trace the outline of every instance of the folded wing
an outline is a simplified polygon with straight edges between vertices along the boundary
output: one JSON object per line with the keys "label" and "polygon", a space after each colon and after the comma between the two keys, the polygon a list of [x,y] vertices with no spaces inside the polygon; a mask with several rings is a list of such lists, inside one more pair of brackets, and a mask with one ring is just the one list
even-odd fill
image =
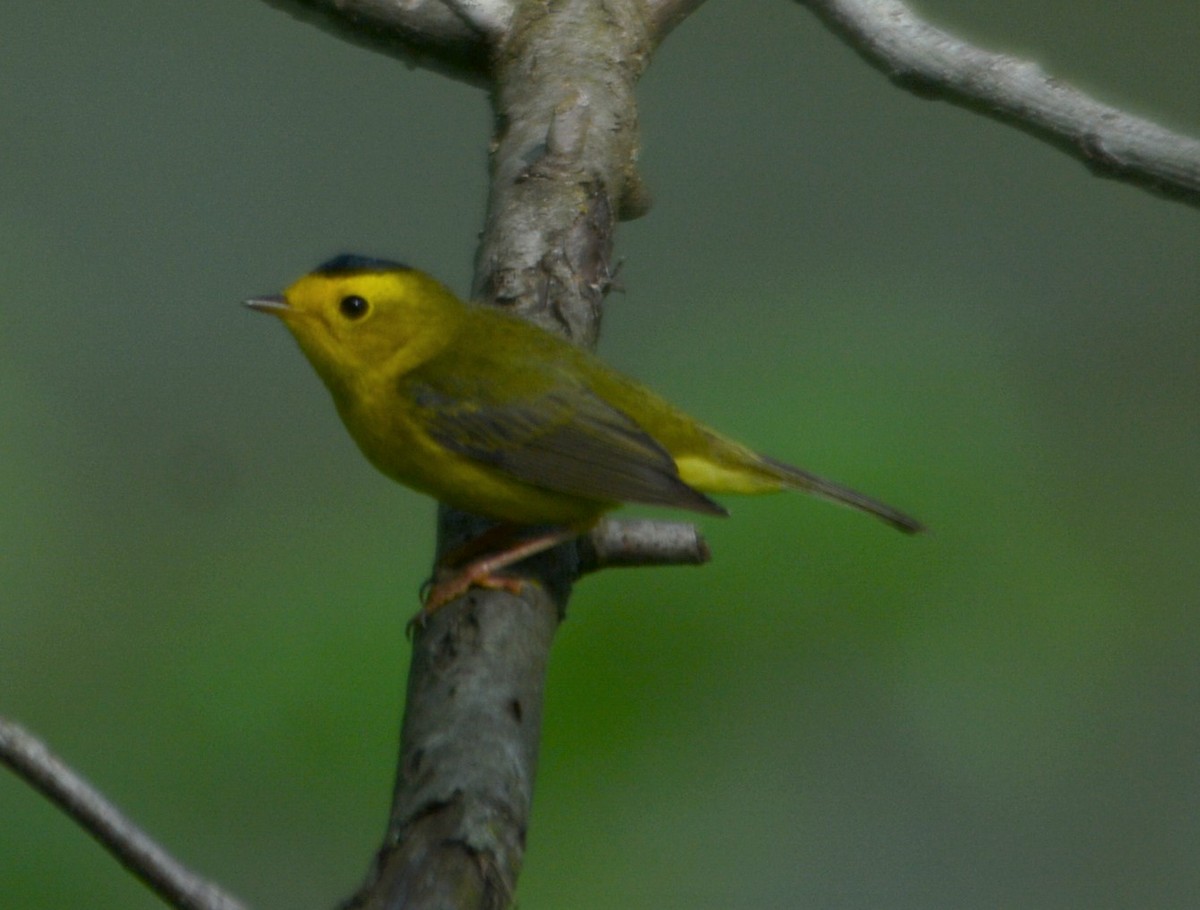
{"label": "folded wing", "polygon": [[671,455],[627,415],[605,402],[582,384],[549,382],[539,392],[510,399],[482,386],[466,388],[461,374],[448,384],[409,375],[406,392],[426,413],[428,433],[446,448],[493,467],[526,484],[601,502],[632,502],[688,509],[704,513],[725,515],[724,508],[683,482]]}

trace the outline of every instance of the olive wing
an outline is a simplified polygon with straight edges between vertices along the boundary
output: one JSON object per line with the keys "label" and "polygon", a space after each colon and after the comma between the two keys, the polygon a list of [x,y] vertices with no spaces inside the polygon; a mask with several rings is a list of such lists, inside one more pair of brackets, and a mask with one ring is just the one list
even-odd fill
{"label": "olive wing", "polygon": [[727,515],[723,507],[684,483],[670,454],[634,421],[581,384],[551,384],[551,388],[512,400],[501,400],[490,387],[465,381],[460,373],[449,385],[411,376],[405,391],[424,412],[426,431],[445,448],[492,466],[526,484],[601,502],[632,502],[681,508],[712,514]]}

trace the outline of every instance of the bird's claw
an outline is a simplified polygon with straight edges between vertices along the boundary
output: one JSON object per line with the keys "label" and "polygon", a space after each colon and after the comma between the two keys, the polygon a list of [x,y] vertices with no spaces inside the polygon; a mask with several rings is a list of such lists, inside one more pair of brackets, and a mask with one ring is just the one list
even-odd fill
{"label": "bird's claw", "polygon": [[473,587],[483,588],[489,590],[502,590],[514,595],[520,594],[526,582],[522,579],[495,574],[486,570],[471,571],[471,566],[459,571],[427,580],[422,587],[423,607],[406,623],[406,636],[411,639],[416,629],[424,627],[431,616],[448,603],[464,595]]}

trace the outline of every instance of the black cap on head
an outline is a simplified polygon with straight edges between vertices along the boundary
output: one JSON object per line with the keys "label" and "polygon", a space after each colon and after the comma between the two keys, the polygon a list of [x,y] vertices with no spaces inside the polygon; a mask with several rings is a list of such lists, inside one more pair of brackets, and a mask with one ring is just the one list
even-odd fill
{"label": "black cap on head", "polygon": [[406,265],[394,261],[353,254],[341,254],[327,261],[313,271],[318,274],[329,275],[346,274],[360,272],[376,272],[402,270],[406,271],[411,269]]}

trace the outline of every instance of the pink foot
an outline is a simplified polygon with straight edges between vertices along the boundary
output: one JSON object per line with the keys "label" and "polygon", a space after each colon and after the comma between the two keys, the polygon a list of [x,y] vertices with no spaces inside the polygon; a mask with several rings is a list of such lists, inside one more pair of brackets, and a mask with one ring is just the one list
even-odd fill
{"label": "pink foot", "polygon": [[492,590],[502,590],[515,595],[520,593],[525,583],[520,579],[493,574],[484,567],[472,572],[473,566],[468,566],[461,570],[438,579],[430,586],[422,608],[406,623],[406,632],[410,638],[414,627],[423,627],[429,618],[443,606],[466,593],[473,587],[477,587]]}

